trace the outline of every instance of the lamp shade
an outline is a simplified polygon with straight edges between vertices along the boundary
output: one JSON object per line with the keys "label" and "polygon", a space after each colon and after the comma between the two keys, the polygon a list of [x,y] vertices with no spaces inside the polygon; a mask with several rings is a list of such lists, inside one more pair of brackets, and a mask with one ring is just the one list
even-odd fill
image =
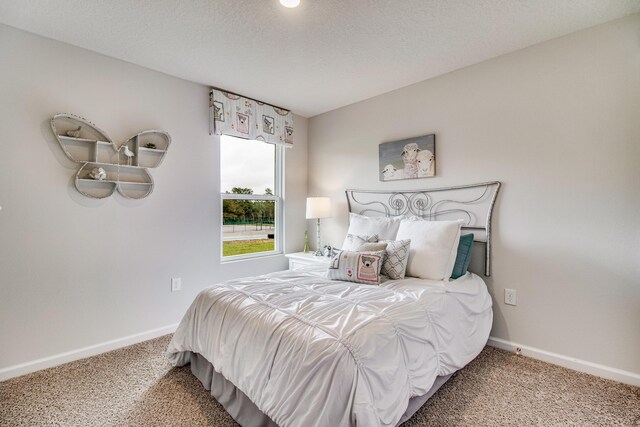
{"label": "lamp shade", "polygon": [[306,218],[309,219],[327,218],[331,216],[331,207],[330,198],[326,197],[308,197],[306,204]]}

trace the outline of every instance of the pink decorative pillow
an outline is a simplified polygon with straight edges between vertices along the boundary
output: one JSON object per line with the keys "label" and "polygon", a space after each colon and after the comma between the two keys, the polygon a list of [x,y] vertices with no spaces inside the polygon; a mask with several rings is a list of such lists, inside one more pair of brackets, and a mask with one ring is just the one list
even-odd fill
{"label": "pink decorative pillow", "polygon": [[331,260],[326,275],[326,277],[332,280],[339,280],[369,284],[380,284],[381,270],[385,255],[385,251],[365,252],[339,251]]}

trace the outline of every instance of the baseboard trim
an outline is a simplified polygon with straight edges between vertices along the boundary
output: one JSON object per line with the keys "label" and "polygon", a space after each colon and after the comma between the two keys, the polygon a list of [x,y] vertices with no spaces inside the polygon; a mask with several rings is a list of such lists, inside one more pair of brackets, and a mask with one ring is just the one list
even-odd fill
{"label": "baseboard trim", "polygon": [[70,351],[47,357],[0,369],[0,381],[2,381],[44,369],[107,352],[172,333],[177,329],[178,324],[173,324],[159,328],[108,341],[90,346]]}
{"label": "baseboard trim", "polygon": [[[175,332],[178,323],[140,333],[47,357],[0,369],[0,381],[20,376],[73,361],[78,360],[121,348]],[[489,337],[487,345],[514,353],[518,353],[519,348],[522,355],[570,369],[635,386],[640,387],[640,374],[622,370],[566,356],[494,337]]]}
{"label": "baseboard trim", "polygon": [[578,359],[520,344],[494,337],[489,337],[488,345],[514,353],[518,353],[518,349],[520,349],[519,353],[525,356],[574,370],[635,386],[640,387],[640,374],[622,370]]}

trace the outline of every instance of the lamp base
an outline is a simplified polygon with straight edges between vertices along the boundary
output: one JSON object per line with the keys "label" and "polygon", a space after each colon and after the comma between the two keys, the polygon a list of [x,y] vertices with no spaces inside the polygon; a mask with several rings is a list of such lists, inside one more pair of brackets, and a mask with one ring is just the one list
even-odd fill
{"label": "lamp base", "polygon": [[318,218],[317,221],[317,239],[316,252],[313,254],[316,256],[322,256],[324,255],[321,247],[320,227],[320,218]]}

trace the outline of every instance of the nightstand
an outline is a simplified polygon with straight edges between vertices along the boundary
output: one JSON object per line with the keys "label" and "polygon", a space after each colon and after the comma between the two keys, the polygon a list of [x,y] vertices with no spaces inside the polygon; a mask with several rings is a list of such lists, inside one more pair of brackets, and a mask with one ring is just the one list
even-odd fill
{"label": "nightstand", "polygon": [[312,265],[317,265],[326,267],[329,265],[330,257],[318,256],[313,255],[313,252],[306,253],[302,252],[295,252],[297,253],[285,254],[285,255],[289,260],[289,269],[292,270]]}

